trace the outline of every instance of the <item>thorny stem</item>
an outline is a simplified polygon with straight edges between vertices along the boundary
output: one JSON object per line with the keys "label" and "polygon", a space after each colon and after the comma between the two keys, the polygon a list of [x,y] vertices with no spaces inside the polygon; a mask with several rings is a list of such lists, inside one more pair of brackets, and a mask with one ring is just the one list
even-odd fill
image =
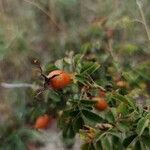
{"label": "thorny stem", "polygon": [[42,72],[41,75],[44,79],[45,81],[49,81],[49,80]]}
{"label": "thorny stem", "polygon": [[141,1],[137,0],[136,1],[136,2],[138,6],[141,16],[143,24],[145,28],[146,33],[149,41],[150,43],[150,33],[149,28],[146,21],[142,7]]}
{"label": "thorny stem", "polygon": [[49,80],[46,75],[43,74],[42,68],[40,62],[38,60],[34,60],[33,62],[39,70],[42,77],[44,78],[45,82],[48,82]]}
{"label": "thorny stem", "polygon": [[47,91],[47,87],[43,87],[43,88],[39,90],[40,91],[36,94],[35,98],[39,98],[37,97],[44,92],[46,89]]}

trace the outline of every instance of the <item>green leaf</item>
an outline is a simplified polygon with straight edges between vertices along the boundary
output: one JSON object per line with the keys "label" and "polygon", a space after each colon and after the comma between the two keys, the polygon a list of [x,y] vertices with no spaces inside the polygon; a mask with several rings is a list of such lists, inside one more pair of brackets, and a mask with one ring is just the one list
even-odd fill
{"label": "green leaf", "polygon": [[80,103],[85,106],[91,106],[97,103],[95,102],[97,101],[89,100],[80,100]]}
{"label": "green leaf", "polygon": [[68,114],[72,117],[76,117],[80,112],[79,110],[74,110],[72,111]]}
{"label": "green leaf", "polygon": [[[93,108],[94,107],[90,106],[86,105],[88,106],[84,105],[84,109],[89,110],[91,110],[92,112]],[[82,107],[82,109],[83,109],[83,108]]]}
{"label": "green leaf", "polygon": [[96,123],[100,123],[100,122],[104,121],[100,116],[95,113],[94,113],[91,111],[83,109],[82,112],[82,116],[84,121],[92,125]]}
{"label": "green leaf", "polygon": [[93,143],[90,143],[89,148],[89,150],[96,150]]}
{"label": "green leaf", "polygon": [[146,113],[145,119],[149,119],[150,121],[150,113],[148,113],[147,115]]}
{"label": "green leaf", "polygon": [[65,129],[63,131],[63,138],[68,138],[66,139],[70,138],[70,139],[75,137],[75,133],[71,124],[67,125]]}
{"label": "green leaf", "polygon": [[117,118],[117,113],[116,108],[113,108],[113,107],[109,110],[111,111],[113,116],[115,117],[113,118]]}
{"label": "green leaf", "polygon": [[118,93],[122,95],[127,95],[128,93],[128,89],[126,88],[123,88],[119,89]]}
{"label": "green leaf", "polygon": [[127,44],[120,45],[120,50],[119,48],[120,52],[122,52],[123,54],[132,55],[133,55],[140,51],[140,49],[136,46],[138,45],[129,44],[131,43],[125,43]]}
{"label": "green leaf", "polygon": [[15,132],[13,133],[7,138],[6,138],[5,142],[7,142],[5,143],[9,145],[11,149],[15,147],[16,150],[21,150],[19,149],[26,150],[25,143],[26,142],[22,141],[20,136],[19,136],[17,132]]}
{"label": "green leaf", "polygon": [[123,144],[123,145],[126,149],[134,140],[137,136],[135,133],[134,135],[132,135],[124,139]]}
{"label": "green leaf", "polygon": [[83,117],[78,117],[74,120],[73,124],[73,128],[75,132],[78,132],[80,128],[81,129],[82,129],[84,124],[84,122],[82,118]]}
{"label": "green leaf", "polygon": [[128,105],[123,102],[121,102],[117,108],[117,112],[122,114],[123,115],[127,115],[129,111],[128,106]]}
{"label": "green leaf", "polygon": [[16,135],[16,139],[15,148],[17,150],[21,150],[19,149],[23,150],[26,150],[25,142],[22,141],[20,137]]}
{"label": "green leaf", "polygon": [[119,122],[117,125],[117,126],[119,129],[120,130],[123,132],[125,132],[129,131],[130,127],[128,123],[126,122]]}
{"label": "green leaf", "polygon": [[67,101],[74,105],[78,104],[79,100],[80,99],[70,99]]}
{"label": "green leaf", "polygon": [[97,37],[98,37],[98,38],[103,36],[104,35],[104,31],[100,28],[98,27],[100,26],[93,26],[95,27],[90,27],[88,35],[90,36],[88,37],[95,37],[93,38]]}
{"label": "green leaf", "polygon": [[80,73],[82,67],[81,62],[84,55],[78,54],[74,56],[74,63],[76,70],[77,73]]}
{"label": "green leaf", "polygon": [[115,131],[111,131],[113,130],[109,131],[109,133],[107,130],[107,134],[111,134],[109,135],[114,136],[118,138],[121,138],[121,133],[119,133]]}
{"label": "green leaf", "polygon": [[89,149],[90,145],[89,143],[88,143],[86,143],[81,146],[81,150],[91,150]]}
{"label": "green leaf", "polygon": [[89,75],[95,72],[100,66],[100,64],[87,61],[85,62],[84,62],[80,73],[83,74],[88,74]]}
{"label": "green leaf", "polygon": [[150,148],[150,135],[148,134],[149,135],[145,135],[141,137],[143,143],[146,147]]}
{"label": "green leaf", "polygon": [[95,145],[94,145],[96,150],[103,150],[102,144],[101,140],[98,140]]}
{"label": "green leaf", "polygon": [[142,150],[141,144],[139,140],[137,140],[137,142],[135,144],[135,150]]}
{"label": "green leaf", "polygon": [[144,131],[145,128],[148,127],[149,123],[149,119],[143,118],[138,121],[136,131],[139,136],[141,136]]}
{"label": "green leaf", "polygon": [[113,97],[118,100],[127,104],[133,108],[134,109],[136,109],[135,103],[133,102],[134,101],[129,98],[125,96],[119,94],[115,94]]}
{"label": "green leaf", "polygon": [[123,149],[122,144],[120,138],[117,137],[119,136],[112,136],[112,143],[116,143],[111,145],[113,146],[113,150],[116,150]]}
{"label": "green leaf", "polygon": [[136,85],[137,86],[138,85],[137,82],[139,75],[133,72],[134,71],[129,71],[127,72],[123,72],[122,75],[125,80],[129,82],[127,83],[133,84],[131,85]]}
{"label": "green leaf", "polygon": [[44,70],[46,71],[43,71],[47,74],[54,70],[58,70],[58,66],[57,68],[55,65],[48,63],[47,65],[46,63]]}
{"label": "green leaf", "polygon": [[45,114],[46,110],[46,109],[42,107],[44,106],[39,106],[39,105],[35,107],[34,107],[32,111],[31,110],[31,115],[28,117],[30,117],[30,121],[32,122],[36,121],[34,120],[41,115]]}
{"label": "green leaf", "polygon": [[48,93],[49,98],[53,100],[55,102],[60,102],[61,100],[60,96],[54,91],[53,90],[49,90],[49,95]]}
{"label": "green leaf", "polygon": [[113,123],[115,120],[115,118],[112,112],[113,111],[107,111],[105,114],[105,118],[108,122]]}
{"label": "green leaf", "polygon": [[76,64],[80,62],[83,56],[82,54],[76,54],[74,57],[74,63],[76,63]]}
{"label": "green leaf", "polygon": [[139,70],[140,71],[136,70],[133,70],[137,73],[135,74],[140,74],[138,75],[147,81],[150,81],[150,80],[149,76],[145,74],[146,73]]}
{"label": "green leaf", "polygon": [[92,47],[91,43],[87,42],[88,43],[84,43],[81,47],[81,53],[86,54],[86,52],[92,48]]}
{"label": "green leaf", "polygon": [[108,137],[106,135],[103,139],[102,137],[102,142],[104,146],[102,147],[105,147],[105,150],[111,150],[112,148],[112,146]]}
{"label": "green leaf", "polygon": [[55,66],[60,69],[63,69],[64,67],[64,59],[59,59],[55,62]]}
{"label": "green leaf", "polygon": [[84,76],[78,75],[76,76],[76,80],[80,83],[84,85],[86,85],[86,80],[87,80]]}
{"label": "green leaf", "polygon": [[41,137],[39,133],[38,131],[37,133],[37,131],[26,128],[22,128],[18,131],[18,135],[25,141],[33,140],[34,139],[39,140]]}
{"label": "green leaf", "polygon": [[67,109],[63,111],[63,117],[66,117],[64,118],[68,117],[72,117],[73,119],[77,116],[79,116],[77,115],[81,112],[77,109],[78,110],[72,109]]}

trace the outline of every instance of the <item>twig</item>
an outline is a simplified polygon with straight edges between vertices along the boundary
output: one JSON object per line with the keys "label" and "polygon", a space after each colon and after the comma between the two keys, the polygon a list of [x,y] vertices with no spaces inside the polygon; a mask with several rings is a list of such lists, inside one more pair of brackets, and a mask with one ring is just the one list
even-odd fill
{"label": "twig", "polygon": [[117,62],[117,59],[113,52],[113,46],[112,48],[113,40],[111,39],[109,40],[108,41],[108,50],[110,53],[110,54],[115,62]]}
{"label": "twig", "polygon": [[116,64],[120,64],[119,63],[118,57],[114,54],[113,50],[114,52],[113,47],[113,41],[114,40],[110,39],[108,41],[108,50],[114,62],[115,62],[115,67],[119,74],[120,72],[121,74],[121,68],[118,68],[116,65]]}
{"label": "twig", "polygon": [[96,88],[98,88],[102,90],[102,91],[106,91],[106,89],[99,85],[92,79],[90,75],[88,75],[89,79],[92,81],[93,85],[92,84],[91,85],[89,81],[88,83],[87,81],[88,85],[93,86]]}
{"label": "twig", "polygon": [[36,89],[40,88],[36,85],[28,83],[5,83],[4,82],[0,83],[0,85],[1,87],[10,89],[13,88],[27,88]]}
{"label": "twig", "polygon": [[136,22],[140,23],[144,25],[145,24],[141,21],[137,19],[135,19],[131,22]]}
{"label": "twig", "polygon": [[35,98],[39,98],[37,97],[49,88],[45,87],[42,87],[44,88],[39,89],[39,91],[36,95]]}
{"label": "twig", "polygon": [[56,27],[59,31],[60,29],[60,28],[57,24],[53,19],[51,16],[52,15],[50,15],[42,8],[37,4],[34,2],[29,0],[25,0],[23,1],[27,2],[31,4],[42,11],[45,15],[47,15],[52,22]]}
{"label": "twig", "polygon": [[145,28],[146,33],[149,41],[150,43],[150,33],[149,28],[146,21],[142,7],[142,5],[140,1],[138,0],[136,0],[136,2],[138,6],[141,16],[143,24]]}

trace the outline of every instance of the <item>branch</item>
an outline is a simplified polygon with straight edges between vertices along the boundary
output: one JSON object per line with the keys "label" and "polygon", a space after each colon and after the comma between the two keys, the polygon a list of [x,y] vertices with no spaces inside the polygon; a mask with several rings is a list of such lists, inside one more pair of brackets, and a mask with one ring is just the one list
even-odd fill
{"label": "branch", "polygon": [[51,21],[55,26],[59,31],[60,29],[60,28],[54,20],[51,15],[47,12],[40,6],[36,3],[32,1],[28,0],[23,0],[28,3],[29,3],[34,6],[40,10],[46,15],[48,16]]}
{"label": "branch", "polygon": [[139,9],[142,21],[145,28],[146,33],[149,41],[150,43],[150,33],[149,28],[146,21],[142,7],[142,4],[140,0],[136,0],[137,5]]}
{"label": "branch", "polygon": [[113,41],[114,40],[110,39],[108,41],[108,50],[114,61],[117,62],[117,59],[113,51],[113,45],[112,47],[113,43]]}
{"label": "branch", "polygon": [[1,84],[0,82],[0,86],[3,88],[9,88],[7,89],[11,88],[9,89],[14,88],[30,88],[34,90],[40,88],[38,86],[33,84],[27,83],[6,83],[2,82]]}

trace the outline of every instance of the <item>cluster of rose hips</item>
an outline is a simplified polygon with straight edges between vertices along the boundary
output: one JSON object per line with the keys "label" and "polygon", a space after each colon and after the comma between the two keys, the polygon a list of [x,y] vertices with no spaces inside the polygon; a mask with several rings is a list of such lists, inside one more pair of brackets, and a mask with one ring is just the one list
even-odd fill
{"label": "cluster of rose hips", "polygon": [[[66,72],[62,70],[55,70],[49,73],[47,76],[42,73],[42,70],[38,62],[35,62],[35,64],[37,64],[40,69],[41,73],[41,74],[44,78],[45,79],[44,88],[45,89],[49,88],[55,90],[59,90],[64,88],[70,84],[74,80],[72,79],[76,76],[74,76],[70,73]],[[105,99],[105,91],[100,90],[99,95],[100,96],[94,97],[93,96],[92,100],[96,101],[95,108],[100,111],[101,111],[105,110],[108,106],[108,105]],[[50,116],[46,114],[45,115],[38,117],[35,123],[35,128],[38,129],[44,129],[48,127],[52,122],[53,118]]]}
{"label": "cluster of rose hips", "polygon": [[[55,90],[63,89],[65,87],[71,83],[72,79],[70,74],[61,70],[55,70],[51,72],[47,75],[49,76],[44,76],[45,78],[45,85],[48,87],[46,88],[51,88]],[[43,129],[48,127],[48,126],[52,121],[53,120],[51,116],[49,116],[46,114],[43,116],[39,116],[41,117],[37,118],[35,125],[35,128],[38,129]]]}

